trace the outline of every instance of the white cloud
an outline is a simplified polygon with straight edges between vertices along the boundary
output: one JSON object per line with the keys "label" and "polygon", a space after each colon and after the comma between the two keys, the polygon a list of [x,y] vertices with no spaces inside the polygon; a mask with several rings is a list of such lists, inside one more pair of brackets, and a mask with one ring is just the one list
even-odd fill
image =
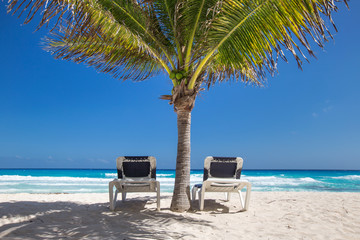
{"label": "white cloud", "polygon": [[326,113],[332,110],[333,108],[333,106],[328,106],[322,109],[324,113]]}
{"label": "white cloud", "polygon": [[104,159],[97,159],[98,162],[105,163],[105,164],[109,163],[109,161]]}
{"label": "white cloud", "polygon": [[325,103],[326,106],[324,107],[320,110],[316,112],[313,112],[312,115],[315,119],[316,118],[320,116],[320,115],[328,113],[333,109],[333,105],[330,105],[330,100],[326,100]]}
{"label": "white cloud", "polygon": [[109,162],[110,161],[103,159],[99,158],[93,159],[95,158],[88,158],[87,160],[90,162],[95,163],[99,163],[97,162],[108,164]]}

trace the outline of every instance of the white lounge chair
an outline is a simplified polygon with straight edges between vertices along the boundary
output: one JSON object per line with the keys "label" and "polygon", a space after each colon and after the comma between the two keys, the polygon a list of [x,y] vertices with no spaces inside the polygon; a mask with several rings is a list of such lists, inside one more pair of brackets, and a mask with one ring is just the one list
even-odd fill
{"label": "white lounge chair", "polygon": [[[227,196],[226,195],[228,202],[230,199],[230,194],[234,192],[238,193],[240,198],[241,206],[242,207],[241,211],[245,211],[248,210],[250,198],[251,187],[251,183],[245,180],[240,180],[241,172],[243,164],[243,159],[239,157],[234,158],[228,157],[210,157],[206,157],[204,164],[204,175],[202,184],[197,184],[193,187],[192,192],[192,201],[196,200],[196,196],[198,192],[200,210],[202,211],[204,207],[204,202],[205,192],[224,192]],[[246,197],[244,203],[243,197],[241,191],[246,186]]]}
{"label": "white lounge chair", "polygon": [[[157,210],[160,210],[160,185],[159,181],[156,181],[156,161],[155,157],[149,156],[123,156],[117,158],[117,168],[118,178],[113,180],[114,181],[109,182],[109,190],[110,210],[114,211],[116,206],[117,194],[122,192],[122,201],[125,201],[126,197],[126,193],[131,192],[157,192]],[[116,190],[114,195],[114,186]]]}

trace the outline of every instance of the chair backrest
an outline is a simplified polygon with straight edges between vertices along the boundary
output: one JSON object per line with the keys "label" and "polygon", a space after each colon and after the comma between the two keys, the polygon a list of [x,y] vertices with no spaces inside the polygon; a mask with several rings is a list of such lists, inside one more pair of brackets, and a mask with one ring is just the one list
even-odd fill
{"label": "chair backrest", "polygon": [[204,172],[203,179],[204,181],[208,179],[209,177],[218,178],[227,178],[240,179],[241,175],[241,172],[243,164],[243,159],[239,157],[217,157],[207,156],[204,162]]}
{"label": "chair backrest", "polygon": [[121,179],[126,178],[130,178],[147,177],[156,179],[156,161],[155,157],[149,156],[122,156],[117,158],[117,168],[118,178]]}

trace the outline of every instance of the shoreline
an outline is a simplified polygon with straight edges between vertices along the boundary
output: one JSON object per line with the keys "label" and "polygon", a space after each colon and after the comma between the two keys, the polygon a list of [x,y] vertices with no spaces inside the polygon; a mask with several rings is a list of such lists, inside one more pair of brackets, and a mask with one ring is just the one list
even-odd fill
{"label": "shoreline", "polygon": [[[294,168],[288,169],[284,168],[284,169],[277,168],[271,169],[273,168],[265,169],[247,168],[243,170],[246,171],[354,171],[359,173],[360,169],[335,169],[329,168],[331,169],[305,168],[296,169]],[[0,170],[101,170],[112,171],[116,172],[116,168],[0,168]],[[159,168],[156,170],[161,171],[175,171],[175,169],[166,169]],[[195,169],[197,168],[193,169],[190,169],[190,171],[203,171],[203,168]]]}
{"label": "shoreline", "polygon": [[[115,172],[103,170],[55,170],[0,170],[0,193],[55,193],[107,193],[108,189],[108,183],[118,176]],[[280,170],[276,171],[253,171],[243,170],[241,178],[247,180],[252,183],[252,191],[323,191],[360,192],[360,171],[284,171]],[[172,194],[175,180],[175,171],[171,171],[157,170],[157,178],[160,182],[162,193],[170,192]],[[203,182],[203,170],[190,173],[190,186]]]}
{"label": "shoreline", "polygon": [[108,193],[102,193],[38,194],[22,193],[0,194],[0,239],[7,239],[104,239],[271,239],[360,239],[360,193],[328,192],[262,192],[252,191],[249,210],[245,212],[239,212],[239,198],[234,194],[229,202],[224,201],[224,195],[220,193],[207,193],[205,197],[205,206],[204,211],[198,211],[198,203],[194,202],[194,210],[183,213],[174,213],[169,210],[172,193],[161,193],[161,212],[156,211],[155,194],[149,193],[128,193],[128,200],[124,202],[117,201],[117,212],[108,211]]}
{"label": "shoreline", "polygon": [[[103,191],[105,192],[20,192],[4,193],[0,193],[0,203],[1,201],[1,196],[10,195],[18,195],[22,194],[37,195],[79,195],[104,194],[108,195],[108,192]],[[329,194],[343,194],[341,193],[348,194],[346,193],[353,194],[360,194],[360,191],[302,191],[304,190],[297,191],[287,190],[289,191],[284,190],[280,191],[273,191],[252,189],[251,192],[262,193],[305,193],[317,193],[322,194],[320,193]],[[173,191],[168,191],[164,192],[160,191],[160,195],[163,196],[173,195]],[[246,188],[242,190],[242,193],[245,194],[246,190]],[[206,194],[212,194],[210,193],[206,192],[208,193]],[[133,194],[135,193],[131,193],[129,194]],[[143,194],[146,195],[146,193]],[[238,197],[238,195],[235,196]]]}

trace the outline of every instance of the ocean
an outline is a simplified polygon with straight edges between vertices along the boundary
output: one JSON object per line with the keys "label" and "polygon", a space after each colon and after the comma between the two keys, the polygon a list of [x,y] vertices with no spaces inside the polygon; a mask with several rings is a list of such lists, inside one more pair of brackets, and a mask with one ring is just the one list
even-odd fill
{"label": "ocean", "polygon": [[[117,177],[116,170],[111,169],[0,169],[0,193],[108,193],[108,182]],[[360,171],[344,170],[243,170],[241,178],[252,182],[252,191],[304,191],[327,192],[360,192]],[[172,192],[174,184],[175,174],[175,170],[157,170],[157,178],[160,182],[161,192]],[[191,170],[191,186],[202,182],[203,170]]]}

